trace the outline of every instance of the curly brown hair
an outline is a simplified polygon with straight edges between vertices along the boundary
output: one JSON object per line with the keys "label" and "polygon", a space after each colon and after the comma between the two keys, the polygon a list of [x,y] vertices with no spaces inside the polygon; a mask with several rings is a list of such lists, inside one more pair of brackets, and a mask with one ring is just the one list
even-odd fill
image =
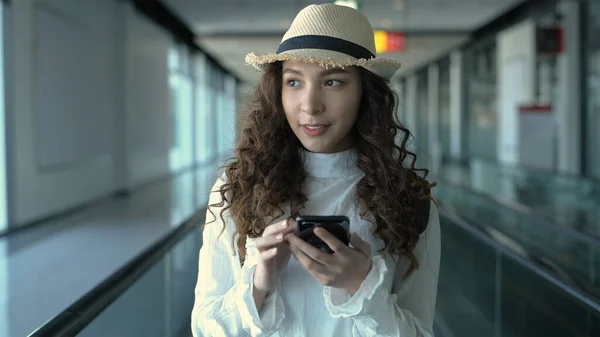
{"label": "curly brown hair", "polygon": [[[398,120],[396,113],[398,99],[386,80],[359,67],[363,91],[358,116],[353,130],[358,158],[358,166],[365,174],[357,186],[357,197],[361,219],[375,219],[374,234],[383,240],[390,254],[407,258],[410,263],[406,276],[419,266],[413,251],[421,234],[426,228],[431,197],[430,190],[436,184],[429,184],[426,179],[428,169],[415,169],[416,155],[406,148],[412,134]],[[242,263],[246,254],[245,244],[247,237],[259,237],[270,221],[284,215],[281,204],[289,203],[293,219],[299,215],[307,199],[301,189],[306,176],[302,163],[301,151],[302,145],[293,132],[286,119],[281,99],[282,81],[282,63],[273,63],[264,73],[247,110],[235,156],[223,167],[226,178],[220,189],[221,202],[209,206],[223,207],[220,216],[225,224],[223,216],[227,209],[236,226],[237,246]],[[409,169],[402,164],[410,160]],[[399,146],[395,138],[398,134],[400,138]],[[416,172],[423,172],[422,178]]]}

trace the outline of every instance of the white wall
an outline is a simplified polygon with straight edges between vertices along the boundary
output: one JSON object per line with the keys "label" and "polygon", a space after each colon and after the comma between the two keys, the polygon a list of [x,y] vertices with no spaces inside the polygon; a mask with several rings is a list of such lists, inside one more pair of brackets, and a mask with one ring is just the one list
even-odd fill
{"label": "white wall", "polygon": [[168,80],[168,56],[171,40],[167,34],[131,8],[131,4],[114,1],[76,1],[21,0],[12,2],[11,57],[12,76],[9,80],[12,88],[12,107],[9,120],[13,137],[8,144],[12,157],[11,166],[13,191],[10,223],[20,225],[105,196],[118,189],[132,187],[171,172],[170,154],[176,146],[173,135],[175,119]]}
{"label": "white wall", "polygon": [[14,192],[12,222],[22,223],[68,207],[94,199],[114,189],[112,170],[113,160],[111,149],[113,114],[115,107],[115,94],[108,89],[112,87],[115,77],[112,59],[114,32],[111,23],[114,19],[116,3],[112,2],[67,2],[60,2],[23,0],[12,2],[12,66],[13,108],[10,128],[14,137],[9,145],[14,155],[12,165]]}
{"label": "white wall", "polygon": [[497,41],[498,83],[497,87],[498,107],[498,128],[498,144],[497,153],[499,161],[509,163],[517,163],[519,143],[518,134],[518,105],[523,104],[529,104],[534,103],[535,95],[535,69],[536,65],[535,38],[535,22],[531,18],[514,25],[498,34]]}
{"label": "white wall", "polygon": [[171,149],[174,145],[174,120],[169,83],[169,50],[172,46],[170,37],[167,32],[156,26],[146,18],[141,16],[128,5],[126,20],[126,89],[126,112],[128,163],[128,182],[131,187],[159,176],[165,175],[170,172],[170,157]]}

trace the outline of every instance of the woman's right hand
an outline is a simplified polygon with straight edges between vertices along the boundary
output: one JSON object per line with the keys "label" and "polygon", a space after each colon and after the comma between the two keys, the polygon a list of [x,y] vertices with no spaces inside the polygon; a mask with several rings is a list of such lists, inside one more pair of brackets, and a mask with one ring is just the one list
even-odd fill
{"label": "woman's right hand", "polygon": [[274,290],[279,276],[290,260],[291,254],[288,244],[285,240],[285,235],[295,231],[294,221],[289,219],[270,225],[265,228],[261,237],[257,238],[255,242],[259,255],[259,261],[255,270],[254,277],[254,290],[259,292],[259,295],[265,295]]}

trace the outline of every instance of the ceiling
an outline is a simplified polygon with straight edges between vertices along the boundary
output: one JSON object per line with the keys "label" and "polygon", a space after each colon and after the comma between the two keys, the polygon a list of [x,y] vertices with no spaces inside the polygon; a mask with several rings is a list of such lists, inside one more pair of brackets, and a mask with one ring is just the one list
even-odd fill
{"label": "ceiling", "polygon": [[[198,43],[212,55],[219,59],[226,68],[234,72],[249,86],[253,86],[261,75],[251,67],[244,64],[244,57],[248,52],[263,53],[275,51],[283,34],[299,10],[312,3],[326,3],[331,1],[288,0],[163,0],[198,35]],[[363,11],[375,29],[407,32],[406,50],[399,53],[389,53],[384,56],[400,60],[404,65],[399,74],[408,72],[431,60],[443,55],[456,46],[466,41],[469,33],[523,0],[363,0]]]}

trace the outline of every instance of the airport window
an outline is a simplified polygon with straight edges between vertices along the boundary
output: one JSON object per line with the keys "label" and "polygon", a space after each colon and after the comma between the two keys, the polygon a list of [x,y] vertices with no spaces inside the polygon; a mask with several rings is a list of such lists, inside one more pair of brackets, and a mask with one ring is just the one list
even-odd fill
{"label": "airport window", "polygon": [[189,63],[190,54],[186,47],[180,46],[174,46],[169,53],[169,84],[171,91],[171,111],[173,127],[172,132],[173,140],[171,152],[171,170],[178,170],[192,164],[193,159],[192,146],[192,138],[193,134],[192,123],[192,79],[190,74]]}
{"label": "airport window", "polygon": [[220,121],[221,115],[220,94],[221,86],[220,75],[220,71],[213,62],[209,64],[211,64],[210,71],[210,76],[209,89],[210,95],[209,100],[211,104],[211,109],[210,109],[212,129],[211,132],[212,136],[213,146],[212,150],[214,155],[218,157],[220,150],[219,146],[220,142],[219,138],[220,136]]}
{"label": "airport window", "polygon": [[[5,101],[4,58],[5,53],[4,48],[4,37],[5,31],[3,30],[4,24],[4,2],[0,2],[0,233],[4,230],[8,229],[7,196],[6,153],[6,143],[5,145],[6,136]],[[6,321],[5,317],[9,317],[7,308],[9,307],[10,294],[14,293],[13,287],[10,287],[9,274],[9,259],[6,257],[9,251],[8,240],[0,240],[0,295],[0,302],[3,307],[0,311],[1,316],[0,321],[0,336],[9,336],[11,329],[9,329],[10,324]]]}
{"label": "airport window", "polygon": [[588,90],[588,121],[587,125],[588,129],[588,147],[587,145],[589,168],[592,176],[600,178],[600,151],[598,147],[600,143],[600,39],[597,38],[600,33],[600,0],[594,0],[589,2],[588,18],[587,22],[589,23],[588,32],[588,72],[587,76]]}
{"label": "airport window", "polygon": [[226,104],[227,124],[225,135],[227,136],[226,138],[224,152],[225,155],[229,155],[233,153],[235,147],[236,135],[237,128],[236,127],[237,123],[236,98],[237,100],[236,89],[236,81],[234,77],[226,74],[225,83],[225,90],[226,94],[225,99]]}
{"label": "airport window", "polygon": [[[406,78],[401,78],[393,83],[393,89],[397,96],[397,109],[396,113],[398,120],[403,126],[407,126],[406,115],[407,108],[406,85]],[[400,144],[405,134],[398,132],[396,136],[396,143]]]}
{"label": "airport window", "polygon": [[[3,31],[4,24],[3,20],[4,14],[4,2],[0,2],[0,93],[2,93],[0,96],[0,231],[4,230],[8,228],[7,201],[7,191],[6,160],[6,147],[5,140],[6,138],[5,133],[6,129],[5,110],[5,103],[4,99],[5,95],[4,84],[5,83],[4,76],[4,54],[5,56],[4,47],[4,29]],[[0,329],[0,335],[2,335],[2,329]]]}
{"label": "airport window", "polygon": [[219,156],[223,155],[226,144],[227,133],[232,131],[227,129],[227,111],[225,102],[224,73],[220,71],[216,71],[214,80],[216,100],[216,111],[215,109],[217,124],[217,128],[219,131],[217,142],[217,150]]}
{"label": "airport window", "polygon": [[195,60],[196,86],[195,90],[196,100],[195,108],[196,110],[196,125],[195,129],[196,137],[196,159],[198,163],[206,163],[215,157],[214,141],[214,126],[215,122],[214,118],[215,114],[213,102],[213,89],[211,83],[212,80],[211,75],[213,71],[209,62],[204,54],[198,54]]}
{"label": "airport window", "polygon": [[398,104],[399,108],[398,109],[398,113],[399,119],[402,124],[406,126],[407,120],[406,121],[407,108],[408,110],[407,101],[407,82],[405,78],[402,78],[400,81],[398,96],[398,100],[399,100]]}
{"label": "airport window", "polygon": [[466,54],[467,75],[466,98],[465,102],[467,118],[467,131],[468,157],[493,160],[497,160],[497,94],[496,90],[497,82],[496,59],[496,47],[495,40],[490,40],[471,48]]}
{"label": "airport window", "polygon": [[417,123],[415,135],[415,141],[418,157],[418,165],[426,167],[428,162],[427,158],[430,156],[428,139],[429,129],[429,120],[428,115],[429,105],[428,84],[429,86],[428,75],[428,68],[426,68],[417,73],[417,102],[416,100],[417,108],[416,110],[417,114]]}
{"label": "airport window", "polygon": [[560,56],[559,47],[555,45],[558,39],[557,27],[564,26],[559,12],[551,11],[548,14],[538,19],[538,31],[536,32],[538,41],[536,59],[536,79],[535,84],[536,88],[535,95],[535,99],[538,104],[548,104],[554,106],[558,106],[561,98],[559,71],[559,62]]}
{"label": "airport window", "polygon": [[228,157],[233,153],[236,130],[235,91],[235,79],[224,72],[215,69],[212,76],[211,84],[214,91],[214,101],[215,107],[214,112],[215,122],[219,131],[216,140],[216,145],[217,155]]}
{"label": "airport window", "polygon": [[448,157],[451,155],[450,148],[450,125],[451,121],[450,114],[450,59],[445,57],[439,64],[439,111],[440,139],[442,150],[442,157]]}

